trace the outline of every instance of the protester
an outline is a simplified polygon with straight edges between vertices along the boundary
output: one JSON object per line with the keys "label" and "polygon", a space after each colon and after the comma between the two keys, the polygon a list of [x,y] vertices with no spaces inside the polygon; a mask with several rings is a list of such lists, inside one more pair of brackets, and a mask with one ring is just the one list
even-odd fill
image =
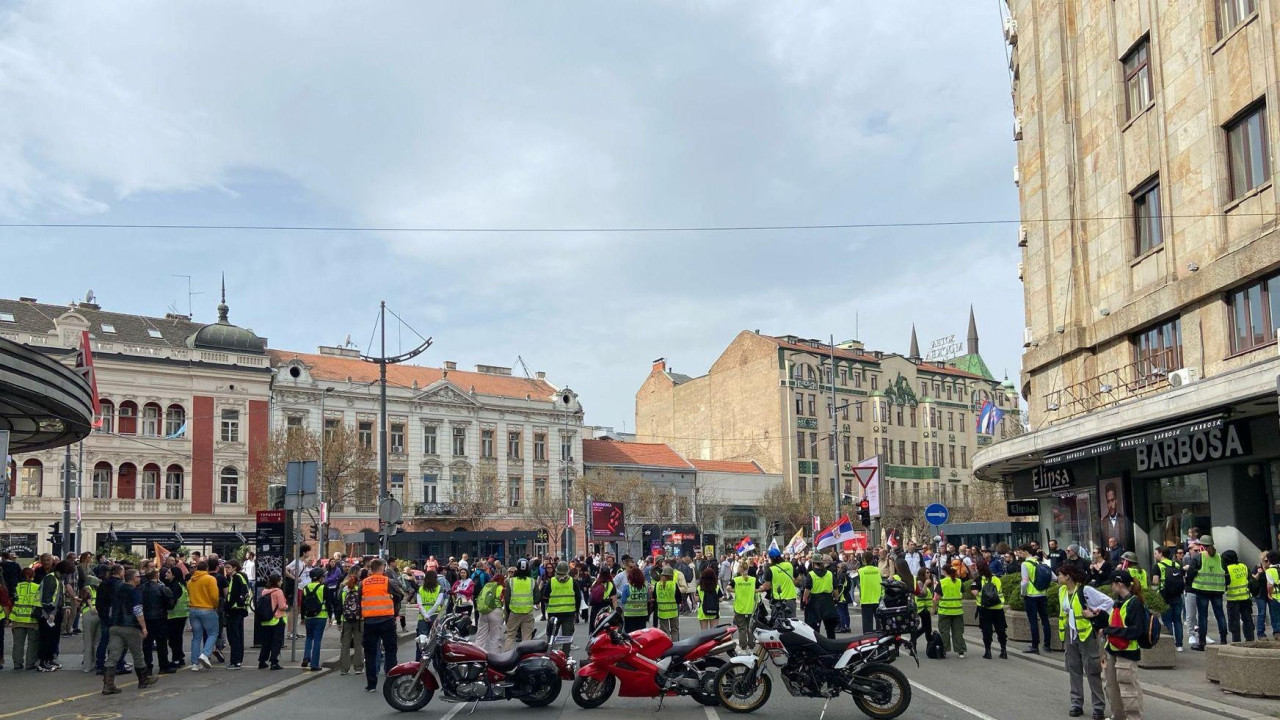
{"label": "protester", "polygon": [[301,663],[301,667],[316,671],[321,671],[320,656],[322,639],[329,620],[329,604],[326,598],[326,587],[324,583],[325,571],[318,567],[313,567],[309,572],[309,581],[303,589],[299,607],[305,626],[306,637],[304,647],[304,658]]}
{"label": "protester", "polygon": [[208,572],[208,562],[203,560],[195,564],[195,569],[187,582],[187,588],[192,638],[190,647],[191,663],[191,671],[212,668],[212,657],[219,632],[219,625],[217,611],[220,601],[220,595],[217,581]]}
{"label": "protester", "polygon": [[809,585],[804,592],[803,600],[806,622],[817,631],[820,623],[828,639],[835,639],[837,616],[833,595],[834,589],[834,576],[828,569],[829,560],[827,555],[820,553],[813,556],[814,568],[808,572]]}
{"label": "protester", "polygon": [[358,674],[363,673],[363,619],[360,600],[360,570],[352,568],[339,588],[340,608],[339,614],[340,634],[338,668],[342,675],[349,674],[353,669]]}
{"label": "protester", "polygon": [[941,633],[944,651],[949,653],[954,649],[960,659],[964,659],[967,647],[963,632],[963,599],[965,592],[965,582],[959,578],[959,570],[952,563],[942,567],[943,576],[939,581],[934,597],[934,603],[939,622],[939,632]]}
{"label": "protester", "polygon": [[1049,625],[1045,592],[1036,588],[1033,581],[1037,565],[1040,563],[1037,546],[1033,543],[1023,544],[1017,553],[1020,563],[1020,593],[1023,598],[1024,606],[1030,628],[1031,643],[1023,652],[1038,655],[1042,633],[1045,651],[1050,650]]}
{"label": "protester", "polygon": [[283,592],[280,587],[282,579],[279,573],[272,572],[258,590],[258,594],[255,603],[255,622],[260,628],[261,642],[257,669],[283,670],[279,662],[279,655],[283,645],[285,629],[284,617],[287,612],[288,606]]}
{"label": "protester", "polygon": [[32,567],[20,568],[19,575],[20,579],[15,588],[13,607],[10,617],[13,641],[12,656],[15,671],[36,669],[38,661],[38,644],[37,612],[39,607],[40,587],[34,581],[34,571]]}
{"label": "protester", "polygon": [[138,590],[140,576],[137,570],[130,569],[125,571],[122,583],[112,595],[110,637],[104,667],[103,695],[119,694],[121,690],[115,685],[117,663],[127,649],[132,658],[138,681],[137,686],[140,691],[157,683],[157,679],[147,672],[142,650],[142,642],[147,633],[147,625],[144,613],[142,596]]}
{"label": "protester", "polygon": [[977,608],[978,619],[984,646],[983,659],[991,659],[992,640],[994,635],[999,642],[1001,659],[1007,659],[1007,630],[1001,581],[999,577],[994,576],[986,560],[977,562],[976,571],[978,578],[977,584],[972,590]]}
{"label": "protester", "polygon": [[[142,648],[148,674],[155,675],[159,671],[167,674],[175,672],[169,665],[167,634],[167,612],[173,605],[174,599],[169,588],[160,581],[158,569],[147,569],[141,591],[144,616],[147,622],[148,632],[144,639]],[[152,660],[158,655],[158,663]]]}
{"label": "protester", "polygon": [[1107,700],[1111,708],[1113,720],[1142,720],[1143,708],[1143,693],[1137,677],[1137,664],[1141,656],[1138,639],[1145,625],[1146,611],[1141,587],[1125,569],[1114,572],[1112,580],[1112,589],[1117,599],[1111,611],[1110,624],[1101,630],[1107,641],[1106,648],[1108,657],[1104,667]]}
{"label": "protester", "polygon": [[651,610],[651,590],[643,575],[641,570],[633,565],[627,570],[628,580],[627,586],[622,592],[624,632],[629,633],[646,627],[646,622]]}
{"label": "protester", "polygon": [[1208,612],[1211,607],[1218,627],[1219,641],[1225,645],[1227,641],[1227,623],[1224,615],[1223,600],[1227,584],[1227,578],[1222,556],[1217,553],[1212,536],[1204,535],[1198,539],[1203,550],[1189,561],[1188,574],[1190,585],[1196,596],[1196,612],[1199,635],[1193,642],[1192,650],[1203,651],[1208,633]]}
{"label": "protester", "polygon": [[396,595],[403,595],[397,583],[393,584],[385,572],[386,562],[376,557],[369,566],[370,575],[361,582],[362,617],[364,622],[363,635],[364,660],[367,692],[376,692],[378,670],[380,666],[387,672],[396,665],[397,643],[395,627],[395,611]]}
{"label": "protester", "polygon": [[1084,701],[1083,690],[1084,678],[1088,678],[1094,720],[1101,720],[1105,715],[1106,701],[1103,685],[1099,646],[1094,634],[1096,617],[1104,619],[1112,608],[1112,599],[1086,583],[1087,576],[1078,567],[1064,564],[1058,571],[1060,613],[1058,634],[1065,653],[1064,662],[1069,675],[1070,697],[1070,717],[1077,717],[1083,714]]}
{"label": "protester", "polygon": [[700,630],[710,629],[718,624],[720,601],[723,595],[715,569],[710,566],[703,570],[696,587],[697,603],[697,615]]}
{"label": "protester", "polygon": [[507,580],[507,588],[503,595],[503,606],[506,635],[503,645],[503,651],[510,651],[520,642],[532,638],[534,630],[533,614],[535,593],[535,581],[529,574],[530,560],[521,557],[515,564],[513,576]]}
{"label": "protester", "polygon": [[673,642],[678,641],[680,637],[678,617],[681,595],[677,583],[674,579],[675,573],[674,569],[668,566],[661,570],[659,581],[654,586],[654,596],[658,628],[669,636]]}

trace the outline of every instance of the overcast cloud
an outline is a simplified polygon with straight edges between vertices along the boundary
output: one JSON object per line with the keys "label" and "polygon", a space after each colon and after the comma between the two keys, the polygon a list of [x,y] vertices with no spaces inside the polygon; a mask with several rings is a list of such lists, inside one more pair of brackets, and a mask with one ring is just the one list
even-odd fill
{"label": "overcast cloud", "polygon": [[[591,227],[767,225],[1017,218],[1008,75],[996,5],[970,2],[836,3],[335,3],[308,1],[260,3],[13,3],[0,12],[0,221],[462,227]],[[634,395],[654,358],[665,355],[678,371],[700,375],[740,329],[844,339],[859,333],[870,347],[905,353],[912,321],[923,340],[964,331],[969,303],[976,307],[985,357],[995,373],[1017,373],[1023,319],[1015,224],[950,228],[750,232],[449,234],[0,229],[0,295],[66,303],[92,289],[107,310],[155,314],[187,306],[185,273],[194,276],[196,319],[212,321],[219,272],[226,271],[232,320],[269,337],[273,347],[307,350],[351,336],[365,346],[380,298],[435,343],[425,361],[511,365],[517,356],[581,393],[590,423],[633,426]]]}

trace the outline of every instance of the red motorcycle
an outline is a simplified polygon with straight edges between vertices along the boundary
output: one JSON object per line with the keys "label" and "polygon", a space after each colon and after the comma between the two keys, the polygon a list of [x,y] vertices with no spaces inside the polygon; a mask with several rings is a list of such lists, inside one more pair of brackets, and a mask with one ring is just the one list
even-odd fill
{"label": "red motorcycle", "polygon": [[491,654],[464,639],[470,632],[470,620],[467,614],[460,613],[438,617],[428,634],[417,637],[421,660],[398,664],[390,670],[383,687],[384,698],[394,708],[403,712],[417,711],[426,706],[439,689],[447,702],[472,702],[516,699],[531,707],[543,707],[555,701],[562,689],[562,681],[573,679],[577,665],[560,650],[549,650],[546,638],[520,643],[510,652]]}
{"label": "red motorcycle", "polygon": [[579,670],[570,691],[575,704],[587,709],[599,707],[612,696],[616,689],[621,697],[664,697],[689,694],[699,703],[712,706],[720,704],[713,684],[716,673],[725,664],[724,660],[712,656],[731,650],[734,646],[735,627],[727,624],[703,631],[688,639],[673,643],[667,634],[655,628],[646,628],[627,634],[619,630],[619,615],[616,610],[601,618],[587,649],[589,662]]}

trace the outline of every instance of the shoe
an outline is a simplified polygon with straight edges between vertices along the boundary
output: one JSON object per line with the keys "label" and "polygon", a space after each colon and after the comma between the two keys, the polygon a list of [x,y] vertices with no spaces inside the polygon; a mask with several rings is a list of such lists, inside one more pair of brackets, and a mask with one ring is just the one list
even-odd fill
{"label": "shoe", "polygon": [[301,663],[301,667],[305,669],[309,667],[309,661],[308,659],[304,659]]}
{"label": "shoe", "polygon": [[375,687],[365,687],[365,692],[371,693],[376,692],[377,688]]}
{"label": "shoe", "polygon": [[[1217,643],[1214,639],[1210,638],[1206,638],[1207,644],[1217,644]],[[1223,644],[1225,644],[1225,638]]]}
{"label": "shoe", "polygon": [[212,663],[208,655],[202,653],[198,659],[199,664],[203,666],[207,669],[212,669]]}
{"label": "shoe", "polygon": [[958,656],[959,659],[963,659],[965,658],[965,654],[963,653],[959,653]]}
{"label": "shoe", "polygon": [[104,677],[102,693],[104,695],[109,695],[118,694],[122,692],[115,684],[115,676],[114,667],[109,671],[105,672]]}
{"label": "shoe", "polygon": [[263,662],[259,662],[258,665],[258,669],[262,670],[263,669],[267,669],[268,667],[267,663]]}
{"label": "shoe", "polygon": [[991,652],[987,649],[982,656],[983,659],[992,659],[992,657]]}
{"label": "shoe", "polygon": [[223,664],[226,662],[224,654],[221,651],[215,650],[213,654],[213,659],[216,660],[219,664]]}
{"label": "shoe", "polygon": [[1184,647],[1182,646],[1177,646],[1176,648],[1176,652],[1184,652]]}
{"label": "shoe", "polygon": [[321,667],[313,667],[309,669],[309,672],[319,672],[323,670],[323,668]]}
{"label": "shoe", "polygon": [[999,659],[1008,659],[1007,651],[1003,648],[1002,648],[999,654]]}
{"label": "shoe", "polygon": [[1039,649],[1035,646],[1029,646],[1023,650],[1024,653],[1029,654],[1039,654]]}
{"label": "shoe", "polygon": [[157,684],[158,680],[156,677],[151,675],[144,670],[139,670],[136,674],[138,681],[137,686],[140,690]]}
{"label": "shoe", "polygon": [[190,671],[194,672],[198,672],[202,670],[203,668],[198,664],[194,664],[190,666],[189,667]]}
{"label": "shoe", "polygon": [[238,663],[231,663],[226,666],[226,670],[239,670],[243,668],[242,664]]}
{"label": "shoe", "polygon": [[1092,720],[1104,720],[1105,714],[1101,711],[1094,710],[1092,714]]}
{"label": "shoe", "polygon": [[78,628],[77,628],[73,630],[72,635],[78,635],[82,634],[82,630]]}
{"label": "shoe", "polygon": [[1192,645],[1192,650],[1195,651],[1202,652],[1206,649],[1204,645]]}
{"label": "shoe", "polygon": [[274,664],[270,665],[269,669],[274,671],[275,670],[282,670],[283,668],[282,666],[277,663],[278,664]]}
{"label": "shoe", "polygon": [[176,674],[177,669],[171,666],[166,666],[159,671],[159,674]]}
{"label": "shoe", "polygon": [[1071,707],[1068,714],[1071,717],[1079,717],[1083,715],[1083,709],[1079,707]]}

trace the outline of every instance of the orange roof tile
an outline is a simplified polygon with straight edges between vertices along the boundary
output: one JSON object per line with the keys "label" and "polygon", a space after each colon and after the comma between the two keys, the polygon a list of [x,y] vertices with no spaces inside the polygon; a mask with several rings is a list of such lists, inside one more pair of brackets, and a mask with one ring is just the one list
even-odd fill
{"label": "orange roof tile", "polygon": [[[781,347],[788,349],[827,356],[831,354],[830,345],[824,344],[818,348],[799,343],[788,342],[785,338],[765,335],[760,336],[772,341]],[[838,347],[834,351],[835,356],[839,358],[875,364],[882,362],[873,355],[854,350],[842,349]]]}
{"label": "orange roof tile", "polygon": [[635,465],[686,470],[692,470],[694,466],[665,444],[623,442],[605,439],[583,439],[583,464],[622,465]]}
{"label": "orange roof tile", "polygon": [[[557,389],[545,380],[456,370],[448,370],[447,379],[463,390],[468,392],[474,387],[476,394],[521,399],[549,400]],[[357,383],[378,381],[379,370],[376,364],[353,358],[276,350],[269,350],[272,366],[282,365],[296,358],[304,362],[313,378],[326,381],[344,381],[348,378]],[[412,388],[416,380],[418,388],[425,388],[446,377],[444,369],[413,365],[398,364],[387,366],[387,384]]]}
{"label": "orange roof tile", "polygon": [[763,470],[754,462],[690,459],[689,461],[697,470],[707,472],[717,472],[747,474],[763,474]]}

